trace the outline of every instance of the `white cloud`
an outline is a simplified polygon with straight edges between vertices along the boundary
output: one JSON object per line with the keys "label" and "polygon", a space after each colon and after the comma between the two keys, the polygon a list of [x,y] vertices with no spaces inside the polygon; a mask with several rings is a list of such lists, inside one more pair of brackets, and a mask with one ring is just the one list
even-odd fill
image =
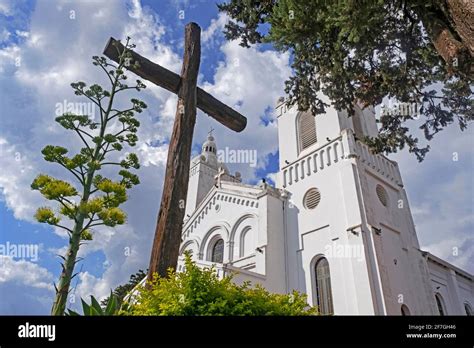
{"label": "white cloud", "polygon": [[227,15],[226,14],[221,12],[219,14],[217,19],[212,19],[210,24],[209,27],[202,31],[201,35],[201,39],[202,43],[207,44],[215,43],[215,37],[221,33],[229,19]]}
{"label": "white cloud", "polygon": [[269,178],[275,185],[277,181],[277,178],[278,172],[273,172],[275,173],[267,173],[267,178]]}
{"label": "white cloud", "polygon": [[12,8],[13,6],[13,5],[12,1],[8,0],[0,0],[0,14],[7,16],[9,16],[13,15],[14,12]]}
{"label": "white cloud", "polygon": [[141,165],[146,166],[160,166],[166,163],[167,157],[167,147],[163,146],[154,147],[143,143],[139,145],[137,150],[140,160]]}
{"label": "white cloud", "polygon": [[1,298],[0,305],[0,313],[3,315],[43,315],[49,313],[54,298],[53,277],[49,271],[37,264],[21,260],[14,260],[9,257],[4,256],[0,256],[0,294]]}
{"label": "white cloud", "polygon": [[15,32],[17,36],[25,38],[28,38],[29,36],[29,32],[25,31],[17,30]]}
{"label": "white cloud", "polygon": [[11,35],[11,33],[7,30],[4,28],[3,29],[0,33],[0,43],[2,43],[8,41],[8,40]]}
{"label": "white cloud", "polygon": [[16,219],[32,221],[32,217],[34,213],[35,207],[39,206],[44,201],[30,189],[30,185],[35,175],[34,168],[30,163],[29,159],[22,147],[9,144],[6,139],[0,137],[0,167],[2,171],[0,175],[0,190],[2,199],[4,199],[6,206],[12,210]]}
{"label": "white cloud", "polygon": [[0,73],[4,73],[7,68],[11,69],[12,68],[17,64],[18,60],[16,59],[20,57],[20,50],[18,46],[14,45],[9,45],[0,51]]}
{"label": "white cloud", "polygon": [[52,274],[46,269],[33,262],[22,260],[15,260],[9,256],[0,255],[0,283],[15,282],[30,287],[51,290],[53,290],[52,282],[53,278]]}
{"label": "white cloud", "polygon": [[[239,134],[228,129],[201,113],[198,117],[198,125],[194,140],[202,143],[207,132],[210,127],[216,128],[216,140],[218,148],[223,148],[227,146],[231,149],[245,149],[256,150],[258,158],[257,169],[266,166],[266,157],[271,153],[275,153],[278,149],[277,129],[274,107],[278,98],[283,94],[284,82],[290,74],[288,53],[281,54],[274,51],[259,51],[256,47],[246,48],[240,47],[236,41],[223,43],[221,49],[225,57],[225,61],[219,63],[214,75],[214,83],[205,82],[202,87],[221,101],[234,108],[247,117],[247,128]],[[255,179],[255,169],[246,164],[234,165],[230,164],[231,169],[240,171],[244,180]],[[268,118],[269,124],[263,123],[261,118]],[[269,115],[264,115],[267,110]]]}

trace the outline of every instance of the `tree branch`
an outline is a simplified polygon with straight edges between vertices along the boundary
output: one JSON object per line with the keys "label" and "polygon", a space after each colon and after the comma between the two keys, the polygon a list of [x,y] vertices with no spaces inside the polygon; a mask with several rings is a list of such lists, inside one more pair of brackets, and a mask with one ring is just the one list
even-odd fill
{"label": "tree branch", "polygon": [[72,230],[66,227],[59,224],[54,224],[52,225],[66,230],[72,234],[73,232]]}
{"label": "tree branch", "polygon": [[87,142],[81,134],[81,131],[90,136],[87,132],[81,130],[77,127],[74,128],[74,129],[81,139],[86,146],[89,151],[93,151],[92,150]]}
{"label": "tree branch", "polygon": [[76,177],[81,184],[82,185],[84,185],[84,181],[81,178],[74,170],[69,168],[64,164],[61,162],[55,162],[59,164],[66,169]]}

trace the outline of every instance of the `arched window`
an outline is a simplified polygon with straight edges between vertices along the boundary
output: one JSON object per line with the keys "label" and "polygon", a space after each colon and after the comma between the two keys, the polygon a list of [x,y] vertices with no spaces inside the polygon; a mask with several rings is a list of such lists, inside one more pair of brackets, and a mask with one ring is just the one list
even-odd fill
{"label": "arched window", "polygon": [[218,239],[214,244],[212,247],[211,260],[212,262],[221,263],[223,262],[224,250],[224,242],[222,239]]}
{"label": "arched window", "polygon": [[304,112],[300,112],[297,117],[297,127],[299,146],[299,152],[309,147],[317,142],[315,117],[308,111]]}
{"label": "arched window", "polygon": [[242,231],[240,238],[240,247],[239,256],[242,257],[247,256],[253,253],[255,249],[253,241],[253,235],[250,231],[252,230],[248,227]]}
{"label": "arched window", "polygon": [[316,299],[319,313],[323,315],[329,315],[334,313],[333,309],[333,305],[331,285],[329,265],[327,259],[323,257],[319,259],[316,263],[315,268],[315,277]]}
{"label": "arched window", "polygon": [[441,294],[437,293],[436,292],[435,297],[439,314],[442,316],[446,315],[446,312],[443,298],[442,298]]}
{"label": "arched window", "polygon": [[472,316],[472,309],[469,303],[465,302],[464,304],[464,308],[467,316]]}
{"label": "arched window", "polygon": [[401,308],[401,312],[402,316],[407,316],[411,315],[411,314],[408,307],[406,305],[402,305]]}

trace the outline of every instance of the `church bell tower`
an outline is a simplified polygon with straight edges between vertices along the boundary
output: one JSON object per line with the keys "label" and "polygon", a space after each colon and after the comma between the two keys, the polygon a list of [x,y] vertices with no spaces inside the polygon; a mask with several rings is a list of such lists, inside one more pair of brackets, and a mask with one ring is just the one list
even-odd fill
{"label": "church bell tower", "polygon": [[214,183],[214,176],[218,173],[217,146],[214,138],[210,132],[202,146],[201,153],[191,160],[189,182],[186,205],[185,218],[193,213],[195,209],[212,187]]}
{"label": "church bell tower", "polygon": [[377,131],[374,108],[362,109],[355,105],[356,114],[350,117],[332,107],[326,108],[326,112],[317,116],[290,108],[281,101],[277,107],[280,165],[277,187],[288,192],[288,201],[286,206],[288,247],[287,269],[297,270],[288,274],[289,282],[295,289],[307,293],[309,302],[327,314],[393,315],[434,313],[427,265],[419,250],[419,245],[407,197],[397,163],[380,154],[373,154],[363,142],[364,136],[377,136]]}
{"label": "church bell tower", "polygon": [[195,157],[191,160],[185,215],[185,221],[192,214],[211,189],[216,183],[216,176],[219,176],[221,180],[225,181],[240,182],[240,174],[231,175],[225,163],[220,162],[218,156],[218,151],[215,139],[211,131],[208,135],[206,140],[202,145],[200,154]]}

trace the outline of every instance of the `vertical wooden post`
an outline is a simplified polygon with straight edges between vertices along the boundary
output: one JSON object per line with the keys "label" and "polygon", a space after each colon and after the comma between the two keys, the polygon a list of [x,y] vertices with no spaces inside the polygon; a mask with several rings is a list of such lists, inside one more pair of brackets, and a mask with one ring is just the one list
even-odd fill
{"label": "vertical wooden post", "polygon": [[200,27],[195,23],[188,23],[185,29],[185,43],[183,63],[181,73],[181,81],[178,92],[178,99],[176,115],[168,152],[166,171],[161,202],[152,250],[148,276],[151,281],[154,272],[163,277],[167,276],[168,268],[176,269],[177,262],[181,240],[182,226],[184,215],[188,186],[190,161],[193,133],[196,119],[197,89],[197,80],[200,62]]}

